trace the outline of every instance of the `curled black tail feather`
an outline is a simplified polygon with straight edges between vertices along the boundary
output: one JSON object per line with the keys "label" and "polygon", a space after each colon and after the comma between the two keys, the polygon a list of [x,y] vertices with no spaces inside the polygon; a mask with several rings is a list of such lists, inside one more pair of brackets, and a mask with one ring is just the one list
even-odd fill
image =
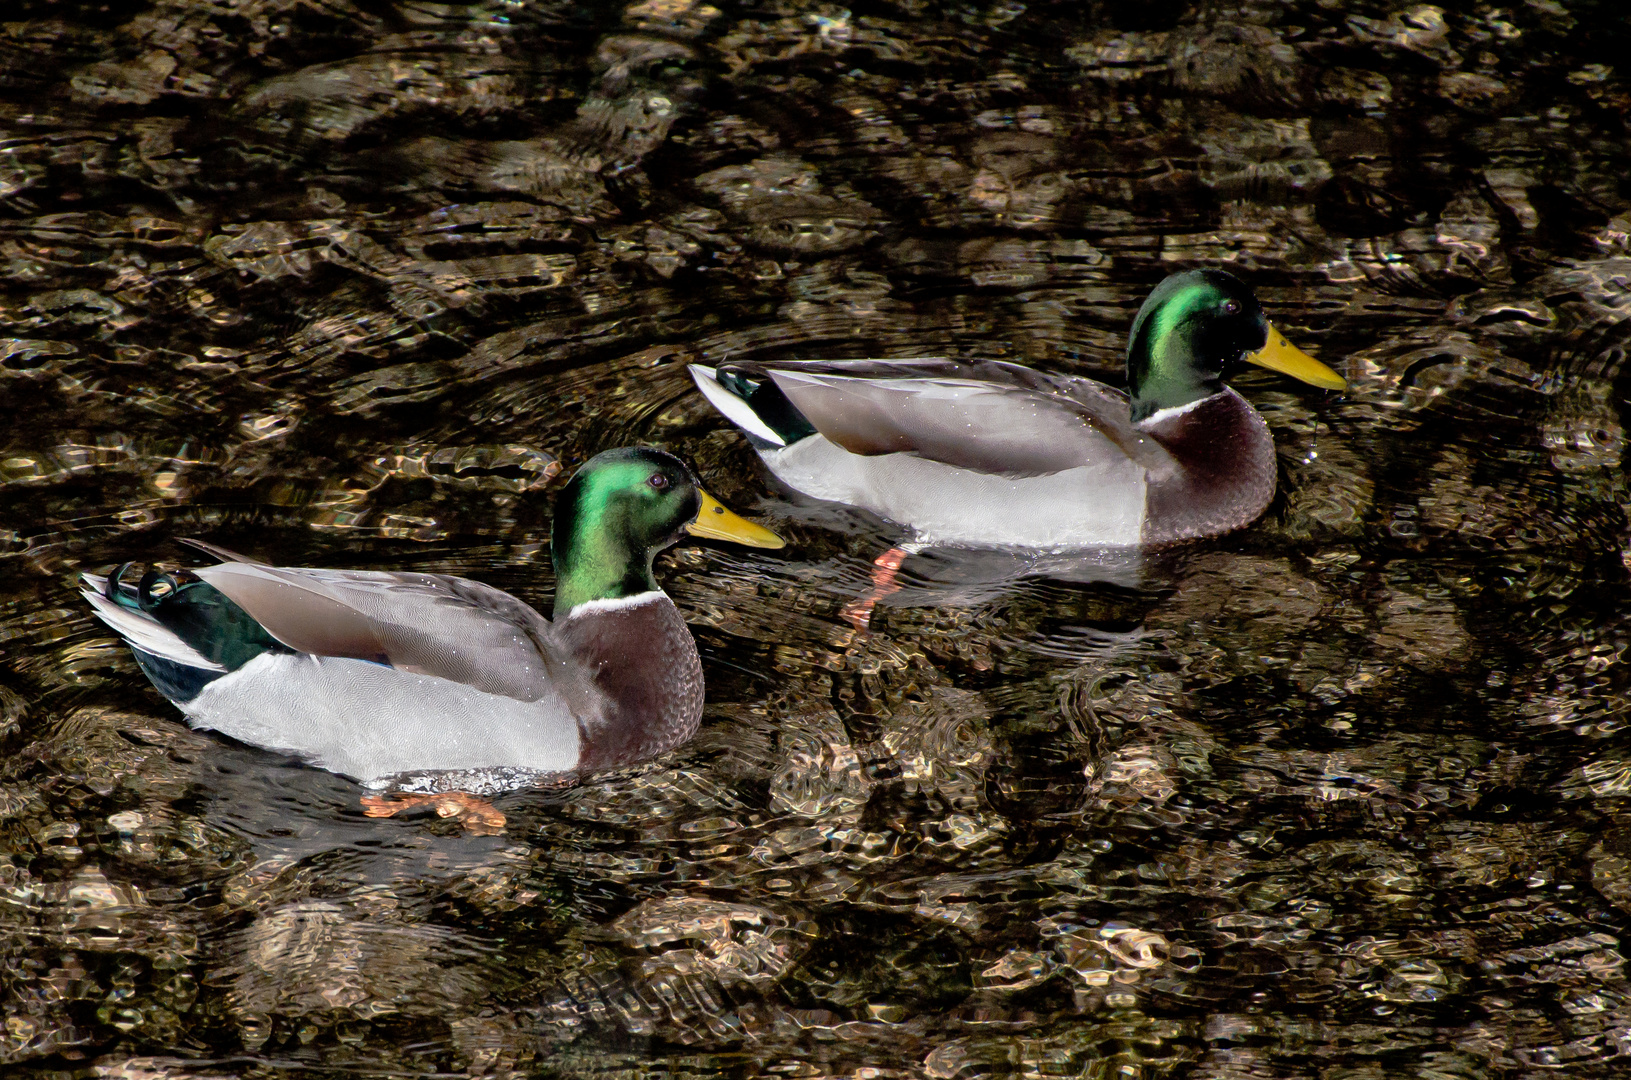
{"label": "curled black tail feather", "polygon": [[[211,662],[233,670],[266,651],[286,652],[290,651],[270,635],[252,616],[218,590],[187,571],[166,572],[149,569],[134,586],[122,580],[132,564],[127,562],[109,574],[104,592],[107,599],[127,609],[150,616]],[[157,685],[159,680],[152,670],[148,672]]]}
{"label": "curled black tail feather", "polygon": [[134,611],[144,610],[140,602],[138,589],[124,584],[122,580],[124,574],[134,563],[126,562],[116,567],[105,579],[104,594],[105,598],[121,607]]}

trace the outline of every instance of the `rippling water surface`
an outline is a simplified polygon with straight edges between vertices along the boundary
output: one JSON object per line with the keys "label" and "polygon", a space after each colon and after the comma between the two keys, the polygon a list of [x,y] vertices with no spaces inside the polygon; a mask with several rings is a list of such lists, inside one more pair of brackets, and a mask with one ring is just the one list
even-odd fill
{"label": "rippling water surface", "polygon": [[[1326,1078],[1623,1075],[1631,1058],[1631,741],[1624,428],[1631,275],[1626,17],[1617,3],[1178,2],[569,3],[546,0],[8,0],[0,25],[0,1062],[24,1077],[527,1075]],[[74,592],[74,575],[128,559],[185,562],[172,538],[195,535],[280,563],[454,571],[547,605],[549,504],[562,476],[599,449],[639,441],[683,453],[724,500],[757,512],[792,541],[783,553],[682,546],[658,565],[702,649],[711,703],[695,742],[644,769],[502,798],[506,831],[477,837],[431,815],[367,819],[350,782],[187,730]],[[895,535],[886,524],[784,492],[688,384],[684,364],[756,357],[987,355],[1118,381],[1123,333],[1147,288],[1178,265],[1228,265],[1255,284],[1277,326],[1352,379],[1341,397],[1254,375],[1238,382],[1275,429],[1282,494],[1254,528],[1155,559],[1099,566],[938,552],[916,557],[865,637],[837,617]]]}

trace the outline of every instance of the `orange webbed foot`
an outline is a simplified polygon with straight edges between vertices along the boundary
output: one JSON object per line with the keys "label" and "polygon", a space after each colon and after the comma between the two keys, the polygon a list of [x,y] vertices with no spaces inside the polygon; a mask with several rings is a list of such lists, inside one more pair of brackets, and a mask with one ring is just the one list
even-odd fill
{"label": "orange webbed foot", "polygon": [[840,610],[840,617],[862,632],[868,632],[872,612],[879,601],[902,588],[897,580],[898,571],[911,551],[901,547],[892,547],[873,561],[871,590],[864,596],[851,601]]}
{"label": "orange webbed foot", "polygon": [[391,793],[384,795],[364,795],[360,802],[366,816],[378,818],[391,817],[406,809],[429,804],[440,818],[456,817],[467,832],[473,835],[496,835],[502,832],[507,820],[505,815],[484,798],[461,790],[436,793]]}

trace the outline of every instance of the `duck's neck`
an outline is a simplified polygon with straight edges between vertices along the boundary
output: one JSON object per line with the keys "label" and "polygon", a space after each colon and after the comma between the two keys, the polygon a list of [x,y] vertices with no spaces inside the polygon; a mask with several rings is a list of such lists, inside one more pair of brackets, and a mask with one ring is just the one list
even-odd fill
{"label": "duck's neck", "polygon": [[1135,424],[1144,421],[1158,413],[1195,405],[1221,392],[1224,386],[1219,378],[1205,374],[1202,366],[1194,361],[1187,344],[1176,335],[1169,335],[1146,344],[1152,359],[1141,365],[1129,364],[1130,388],[1132,392],[1129,417]]}
{"label": "duck's neck", "polygon": [[565,618],[582,605],[592,601],[621,600],[658,590],[652,571],[653,550],[635,551],[626,538],[626,532],[605,519],[604,507],[598,512],[585,510],[580,502],[558,506],[552,532],[552,559],[557,579],[553,616],[557,620]]}
{"label": "duck's neck", "polygon": [[1131,399],[1130,418],[1136,424],[1159,412],[1178,408],[1207,399],[1223,390],[1219,365],[1202,363],[1196,353],[1198,329],[1193,319],[1195,308],[1206,300],[1208,293],[1203,287],[1191,285],[1159,300],[1154,293],[1136,318],[1129,339],[1127,358],[1128,386]]}

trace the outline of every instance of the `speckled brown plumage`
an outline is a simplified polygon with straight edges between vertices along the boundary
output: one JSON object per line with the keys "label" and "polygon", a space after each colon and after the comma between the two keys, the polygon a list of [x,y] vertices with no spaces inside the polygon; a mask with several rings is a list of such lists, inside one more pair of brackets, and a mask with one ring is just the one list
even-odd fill
{"label": "speckled brown plumage", "polygon": [[666,595],[656,594],[651,601],[628,607],[570,618],[556,624],[556,641],[563,652],[575,658],[581,674],[597,693],[598,707],[579,713],[578,721],[583,743],[579,770],[592,771],[629,765],[656,756],[687,741],[698,729],[704,698],[703,674],[693,638],[674,605]]}
{"label": "speckled brown plumage", "polygon": [[1143,543],[1160,545],[1233,531],[1253,521],[1265,510],[1275,493],[1277,466],[1272,436],[1263,418],[1233,390],[1226,390],[1177,415],[1144,425],[1144,430],[1168,450],[1179,469],[1167,477],[1153,478],[1147,490]]}

